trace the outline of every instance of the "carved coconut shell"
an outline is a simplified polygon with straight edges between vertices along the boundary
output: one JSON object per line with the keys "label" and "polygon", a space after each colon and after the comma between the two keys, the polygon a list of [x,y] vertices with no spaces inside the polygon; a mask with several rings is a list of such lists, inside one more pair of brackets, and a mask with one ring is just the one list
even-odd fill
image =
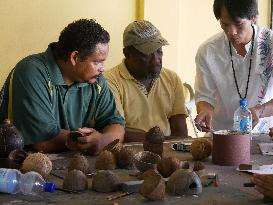
{"label": "carved coconut shell", "polygon": [[116,168],[116,159],[113,153],[109,151],[105,150],[103,151],[97,156],[95,164],[96,169],[103,170],[112,170]]}
{"label": "carved coconut shell", "polygon": [[144,179],[144,181],[141,186],[140,189],[140,194],[146,198],[150,200],[161,200],[164,198],[165,190],[165,182],[161,176],[159,175],[154,175]]}
{"label": "carved coconut shell", "polygon": [[202,138],[200,138],[193,141],[190,147],[190,151],[192,155],[195,160],[201,160],[205,159],[210,156],[210,155],[212,151],[212,144],[209,140]]}
{"label": "carved coconut shell", "polygon": [[81,171],[85,174],[89,173],[90,172],[89,163],[88,159],[84,156],[80,154],[76,154],[70,161],[68,167],[69,172],[71,170],[72,170],[76,169]]}
{"label": "carved coconut shell", "polygon": [[154,170],[150,169],[146,171],[137,176],[137,179],[142,180],[143,180],[148,177],[150,177],[156,175],[161,175],[156,171],[158,170]]}
{"label": "carved coconut shell", "polygon": [[133,164],[134,156],[134,152],[132,148],[128,147],[123,147],[118,154],[118,161],[117,163],[120,168],[124,169],[128,169],[132,168]]}
{"label": "carved coconut shell", "polygon": [[152,169],[156,169],[156,166],[158,162],[161,158],[160,156],[154,153],[147,151],[141,151],[134,155],[134,163],[137,169],[141,172],[145,172],[147,170]]}
{"label": "carved coconut shell", "polygon": [[201,162],[200,161],[196,161],[195,163],[194,161],[193,171],[199,171],[205,169],[205,165]]}
{"label": "carved coconut shell", "polygon": [[88,189],[88,183],[86,175],[81,171],[79,170],[73,169],[75,170],[70,170],[65,177],[65,178],[63,182],[63,188],[65,189],[77,191],[82,191]]}
{"label": "carved coconut shell", "polygon": [[47,178],[52,169],[52,163],[50,159],[49,159],[47,155],[37,152],[39,153],[35,153],[29,154],[23,162],[21,169],[21,171],[25,173],[30,171],[34,171],[40,173],[43,177]]}
{"label": "carved coconut shell", "polygon": [[152,128],[146,133],[145,138],[145,140],[151,143],[156,144],[160,144],[164,142],[164,134],[158,126],[156,126]]}
{"label": "carved coconut shell", "polygon": [[143,147],[144,151],[147,151],[152,152],[156,154],[157,154],[162,157],[163,151],[163,143],[159,144],[155,144],[148,142],[150,141],[145,140],[143,143]]}
{"label": "carved coconut shell", "polygon": [[122,147],[122,142],[121,144],[119,139],[116,139],[110,143],[103,148],[103,152],[105,150],[112,152],[115,156],[117,160],[118,156],[118,155]]}
{"label": "carved coconut shell", "polygon": [[179,169],[180,165],[180,160],[175,157],[167,157],[169,158],[164,158],[158,162],[157,167],[157,169],[162,176],[165,177],[169,177],[172,173],[178,169]]}
{"label": "carved coconut shell", "polygon": [[9,153],[14,150],[17,149],[22,150],[24,146],[24,141],[22,135],[17,129],[14,125],[11,124],[9,120],[5,120],[0,126],[0,158],[4,158],[8,157]]}
{"label": "carved coconut shell", "polygon": [[113,172],[108,170],[104,170],[97,173],[93,176],[92,183],[92,188],[94,191],[106,193],[110,192],[117,191],[120,185],[120,180]]}
{"label": "carved coconut shell", "polygon": [[181,161],[180,164],[181,169],[189,169],[190,167],[190,165],[188,161]]}
{"label": "carved coconut shell", "polygon": [[191,172],[184,169],[178,169],[171,175],[167,183],[166,191],[170,194],[175,195],[181,196],[184,195],[189,195],[200,194],[202,191],[202,185],[201,181],[199,177],[195,172]]}

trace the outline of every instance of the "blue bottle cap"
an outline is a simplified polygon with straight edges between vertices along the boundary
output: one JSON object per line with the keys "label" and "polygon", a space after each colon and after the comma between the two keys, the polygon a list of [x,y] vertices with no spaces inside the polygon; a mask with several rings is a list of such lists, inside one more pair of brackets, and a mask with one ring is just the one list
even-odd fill
{"label": "blue bottle cap", "polygon": [[245,99],[241,99],[240,102],[240,107],[247,107],[248,105],[248,100],[244,98]]}
{"label": "blue bottle cap", "polygon": [[56,188],[56,185],[54,183],[50,182],[46,182],[43,187],[45,192],[52,192],[50,193],[55,192]]}

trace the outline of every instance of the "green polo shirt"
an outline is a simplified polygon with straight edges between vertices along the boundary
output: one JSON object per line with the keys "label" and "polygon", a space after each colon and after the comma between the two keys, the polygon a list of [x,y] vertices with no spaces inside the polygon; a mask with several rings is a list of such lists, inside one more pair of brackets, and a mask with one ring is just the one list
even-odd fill
{"label": "green polo shirt", "polygon": [[[55,136],[59,133],[60,129],[75,130],[82,127],[91,127],[99,131],[109,124],[120,124],[124,127],[124,121],[116,109],[115,101],[111,93],[103,76],[101,75],[94,84],[82,83],[76,83],[71,86],[67,86],[52,53],[52,44],[50,44],[47,50],[43,53],[32,55],[27,57],[19,62],[14,69],[12,84],[12,109],[14,124],[23,134],[25,145],[32,144],[47,140]],[[4,90],[8,93],[8,88]],[[3,87],[9,87],[4,85]]]}

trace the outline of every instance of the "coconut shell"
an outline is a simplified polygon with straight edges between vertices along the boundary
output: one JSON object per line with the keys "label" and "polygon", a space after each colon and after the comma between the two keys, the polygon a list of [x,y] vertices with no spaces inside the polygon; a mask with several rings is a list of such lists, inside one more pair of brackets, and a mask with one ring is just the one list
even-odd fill
{"label": "coconut shell", "polygon": [[189,169],[190,167],[190,165],[188,161],[181,161],[180,164],[180,168],[183,169]]}
{"label": "coconut shell", "polygon": [[132,148],[128,147],[123,147],[118,154],[118,159],[117,163],[120,168],[124,169],[128,169],[132,168],[133,164],[134,156],[134,152]]}
{"label": "coconut shell", "polygon": [[52,163],[50,159],[49,159],[47,155],[38,152],[38,153],[29,154],[23,162],[21,169],[22,172],[25,173],[30,171],[34,171],[39,173],[40,174],[44,177],[47,178],[50,173],[52,169]]}
{"label": "coconut shell", "polygon": [[116,168],[116,159],[113,153],[109,151],[105,150],[103,151],[97,156],[95,164],[96,169],[101,170],[112,170]]}
{"label": "coconut shell", "polygon": [[194,162],[193,172],[194,171],[199,171],[205,169],[205,165],[201,162],[199,161],[198,161]]}
{"label": "coconut shell", "polygon": [[190,147],[190,151],[192,155],[195,160],[203,160],[210,156],[210,155],[212,151],[212,143],[206,139],[202,138],[200,138],[193,141]]}
{"label": "coconut shell", "polygon": [[176,195],[180,196],[185,195],[189,195],[200,194],[202,191],[202,185],[201,181],[199,177],[195,172],[191,172],[183,169],[178,169],[171,175],[167,183],[166,191],[170,194],[172,195]]}
{"label": "coconut shell", "polygon": [[88,189],[88,183],[86,175],[81,171],[79,170],[73,169],[75,170],[70,170],[65,177],[64,181],[63,182],[63,188],[66,189],[76,191],[82,191]]}
{"label": "coconut shell", "polygon": [[169,158],[164,158],[158,162],[157,167],[157,169],[162,176],[165,177],[169,177],[172,173],[178,169],[179,169],[180,163],[179,159],[178,159],[174,157],[167,157]]}
{"label": "coconut shell", "polygon": [[69,172],[71,170],[72,170],[76,169],[81,171],[85,174],[86,174],[90,172],[89,163],[86,157],[80,154],[76,154],[70,161],[68,167]]}
{"label": "coconut shell", "polygon": [[160,156],[154,153],[147,151],[141,151],[134,155],[134,163],[137,169],[141,172],[145,172],[147,170],[152,169],[156,169],[156,166],[158,162],[161,158]]}
{"label": "coconut shell", "polygon": [[144,151],[147,151],[152,152],[156,154],[157,154],[162,157],[163,151],[163,143],[159,144],[155,144],[150,142],[146,140],[143,143],[143,147]]}
{"label": "coconut shell", "polygon": [[161,175],[155,170],[150,169],[146,171],[145,172],[140,174],[140,175],[137,176],[137,179],[142,180],[143,180],[148,177],[150,177],[156,175]]}
{"label": "coconut shell", "polygon": [[112,171],[106,170],[105,171],[101,171],[97,173],[93,176],[92,183],[92,188],[94,191],[106,193],[110,192],[117,191],[120,185],[120,180]]}
{"label": "coconut shell", "polygon": [[116,159],[118,159],[118,155],[122,147],[122,142],[121,144],[119,139],[116,139],[104,147],[102,151],[106,150],[111,152],[115,155]]}
{"label": "coconut shell", "polygon": [[146,198],[150,200],[161,200],[164,198],[165,190],[165,182],[161,176],[159,175],[154,175],[144,179],[144,181],[141,186],[140,189],[140,194]]}
{"label": "coconut shell", "polygon": [[158,126],[156,126],[152,128],[146,133],[145,138],[145,140],[153,144],[160,144],[164,142],[164,134]]}
{"label": "coconut shell", "polygon": [[16,150],[14,149],[22,150],[24,146],[24,142],[22,134],[19,132],[15,126],[11,124],[9,120],[5,120],[0,126],[0,158],[7,158],[11,151]]}

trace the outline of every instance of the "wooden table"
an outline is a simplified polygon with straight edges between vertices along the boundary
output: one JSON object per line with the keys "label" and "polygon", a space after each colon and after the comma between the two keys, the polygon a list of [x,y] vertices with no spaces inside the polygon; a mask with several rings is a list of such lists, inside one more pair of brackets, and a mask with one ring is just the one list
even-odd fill
{"label": "wooden table", "polygon": [[[40,196],[34,197],[19,195],[0,194],[0,204],[6,205],[37,204],[37,205],[48,204],[52,205],[57,204],[73,205],[84,204],[116,204],[114,205],[123,204],[127,205],[144,204],[165,204],[210,205],[228,205],[226,204],[239,205],[266,204],[263,200],[263,196],[257,192],[254,188],[249,188],[243,187],[243,183],[249,182],[251,175],[246,173],[236,171],[236,167],[232,166],[219,166],[212,164],[211,159],[210,158],[203,162],[206,166],[206,172],[214,172],[218,174],[219,178],[219,187],[211,186],[203,188],[203,192],[198,196],[185,196],[177,197],[166,194],[163,201],[149,201],[144,198],[138,193],[132,194],[114,201],[107,201],[106,196],[114,193],[98,193],[90,190],[92,178],[89,178],[89,188],[88,190],[78,194],[71,194],[60,191],[56,191],[55,193],[44,193]],[[262,135],[252,140],[252,150],[251,163],[264,164],[273,164],[273,156],[262,156],[256,143],[262,141],[264,142],[269,141],[269,137]],[[68,153],[52,154],[49,155],[53,163],[53,170],[64,176],[66,167],[70,158],[75,153],[67,152]],[[193,163],[191,154],[172,150],[170,145],[174,142],[171,141],[164,144],[164,156],[175,156],[181,160],[188,160],[192,168]],[[125,170],[117,169],[113,171],[120,177],[122,181],[132,180],[136,180],[136,178],[128,175],[137,171],[135,170]],[[62,180],[54,176],[50,176],[50,180],[55,182],[60,188],[62,184]],[[141,145],[126,144],[126,146],[132,146],[137,151],[143,150]],[[95,157],[87,157],[91,164],[91,168],[94,172],[94,167]]]}

